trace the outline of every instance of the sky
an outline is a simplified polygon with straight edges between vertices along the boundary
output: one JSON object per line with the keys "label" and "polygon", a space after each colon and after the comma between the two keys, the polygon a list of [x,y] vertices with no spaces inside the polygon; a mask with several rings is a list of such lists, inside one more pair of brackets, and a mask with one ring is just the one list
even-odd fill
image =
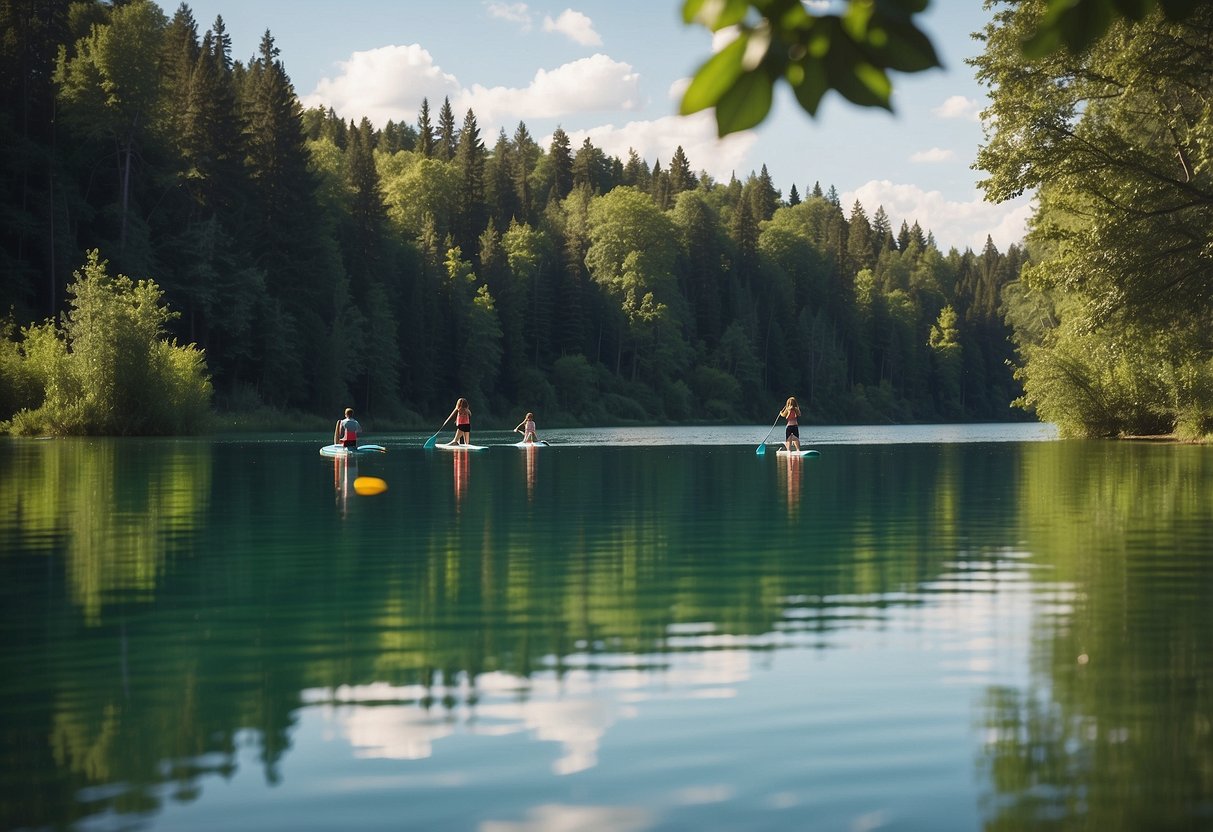
{"label": "sky", "polygon": [[[459,125],[469,107],[474,111],[485,144],[491,148],[502,128],[511,137],[520,120],[546,150],[555,127],[563,127],[576,149],[587,136],[595,146],[626,161],[629,148],[664,168],[680,144],[695,171],[704,170],[721,182],[758,172],[764,164],[785,199],[794,184],[802,197],[816,184],[837,189],[846,213],[858,199],[870,218],[882,205],[896,229],[903,220],[933,233],[940,247],[981,250],[988,234],[1000,251],[1022,240],[1031,208],[1029,197],[998,205],[985,202],[977,183],[985,174],[970,167],[984,138],[978,114],[985,105],[985,92],[964,60],[980,53],[981,44],[970,36],[985,25],[988,14],[977,0],[933,0],[920,21],[945,67],[911,75],[892,72],[894,112],[854,106],[829,92],[813,118],[800,108],[784,84],[766,121],[757,128],[718,140],[712,112],[678,116],[680,96],[697,68],[724,42],[702,26],[682,23],[682,0],[424,0],[194,0],[188,3],[202,34],[220,14],[233,41],[233,58],[246,62],[255,55],[264,32],[271,32],[289,77],[305,107],[328,106],[347,119],[369,118],[379,128],[390,119],[415,125],[422,98],[428,98],[433,119],[448,96]],[[179,4],[158,0],[170,17]]]}

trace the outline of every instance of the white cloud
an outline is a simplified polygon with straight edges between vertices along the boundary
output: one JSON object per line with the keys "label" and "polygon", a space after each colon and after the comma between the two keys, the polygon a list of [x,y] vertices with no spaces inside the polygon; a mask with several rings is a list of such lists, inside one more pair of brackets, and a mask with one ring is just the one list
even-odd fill
{"label": "white cloud", "polygon": [[870,218],[879,206],[883,206],[895,233],[903,221],[912,225],[916,220],[924,231],[933,233],[940,248],[946,252],[952,245],[962,250],[967,247],[979,252],[984,247],[987,234],[1002,252],[1010,245],[1021,243],[1025,234],[1027,222],[1034,209],[1033,197],[1025,196],[1000,204],[985,202],[980,193],[974,192],[972,200],[964,202],[946,200],[940,191],[926,191],[913,184],[895,184],[887,180],[871,180],[854,191],[844,193],[841,197],[842,205],[851,205],[858,198]]}
{"label": "white cloud", "polygon": [[[757,135],[748,131],[731,134],[723,139],[717,137],[714,111],[707,110],[688,116],[669,116],[649,121],[634,121],[619,127],[609,125],[568,132],[572,146],[576,148],[588,137],[593,144],[609,156],[616,156],[626,161],[630,147],[651,166],[654,161],[660,161],[664,170],[678,145],[682,146],[693,171],[705,170],[717,180],[726,181],[734,171],[742,178],[741,168],[749,152],[757,141]],[[546,147],[550,142],[550,135],[541,142]]]}
{"label": "white cloud", "polygon": [[555,21],[549,16],[545,16],[543,27],[544,32],[559,32],[582,46],[598,46],[602,45],[601,37],[594,31],[592,21],[587,15],[566,8]]}
{"label": "white cloud", "polygon": [[548,117],[555,118],[572,113],[632,110],[642,107],[638,75],[629,64],[598,54],[548,70],[540,69],[526,88],[462,86],[455,76],[442,71],[429,52],[418,44],[406,46],[388,46],[353,54],[348,61],[338,62],[339,73],[334,77],[321,79],[313,92],[300,98],[305,107],[331,107],[343,117],[357,119],[365,116],[381,128],[388,120],[414,122],[422,98],[428,98],[434,113],[444,97],[450,97],[457,113],[472,107],[483,127],[516,119]]}
{"label": "white cloud", "polygon": [[934,163],[948,161],[954,157],[954,152],[949,149],[934,147],[928,150],[916,152],[910,156],[910,161],[917,163]]}
{"label": "white cloud", "polygon": [[413,121],[423,98],[428,98],[433,110],[444,97],[457,95],[461,89],[456,77],[442,71],[428,51],[416,43],[406,46],[394,45],[353,53],[348,61],[336,62],[340,72],[333,78],[322,78],[312,93],[301,97],[304,107],[331,107],[343,117],[357,119],[364,116],[380,127],[388,121]]}
{"label": "white cloud", "polygon": [[526,3],[508,3],[492,2],[487,4],[487,11],[490,17],[499,19],[518,24],[524,31],[529,31],[532,26],[532,16]]}
{"label": "white cloud", "polygon": [[616,61],[601,53],[548,70],[539,69],[529,86],[522,88],[472,86],[461,94],[461,106],[473,108],[482,124],[494,124],[515,118],[556,117],[577,112],[633,110],[641,107],[638,75],[629,64]]}
{"label": "white cloud", "polygon": [[932,110],[933,115],[946,119],[961,119],[973,121],[978,121],[981,107],[979,102],[961,95],[955,95],[949,97],[939,106]]}

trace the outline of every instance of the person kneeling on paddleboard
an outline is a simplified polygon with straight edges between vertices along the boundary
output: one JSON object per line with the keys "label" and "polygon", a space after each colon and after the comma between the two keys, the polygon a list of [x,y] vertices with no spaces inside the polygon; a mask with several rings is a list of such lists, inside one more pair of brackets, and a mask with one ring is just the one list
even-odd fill
{"label": "person kneeling on paddleboard", "polygon": [[523,437],[522,441],[525,443],[534,443],[538,442],[536,430],[536,426],[533,413],[528,412],[523,420],[513,431],[523,433]]}
{"label": "person kneeling on paddleboard", "polygon": [[798,420],[800,415],[800,411],[795,397],[789,397],[784,407],[780,412],[780,416],[786,419],[785,440],[785,449],[790,451],[800,451],[799,440]]}
{"label": "person kneeling on paddleboard", "polygon": [[357,449],[357,436],[361,429],[360,424],[353,416],[353,409],[348,407],[344,411],[344,417],[336,422],[334,437],[334,444],[340,444],[351,451]]}

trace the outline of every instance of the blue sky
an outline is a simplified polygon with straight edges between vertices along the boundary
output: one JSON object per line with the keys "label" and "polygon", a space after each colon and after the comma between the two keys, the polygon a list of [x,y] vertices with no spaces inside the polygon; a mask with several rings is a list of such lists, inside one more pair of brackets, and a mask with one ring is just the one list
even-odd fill
{"label": "blue sky", "polygon": [[[981,248],[988,233],[1001,250],[1022,238],[1030,207],[1027,197],[1004,205],[985,204],[975,184],[982,174],[969,168],[984,137],[977,116],[986,99],[965,60],[981,50],[970,34],[985,25],[987,14],[978,0],[934,0],[922,21],[945,67],[916,75],[894,74],[894,113],[853,107],[831,92],[813,119],[784,90],[765,123],[755,130],[717,141],[711,113],[677,116],[680,93],[698,66],[713,52],[713,35],[706,29],[681,23],[681,0],[560,0],[554,3],[499,0],[353,1],[338,5],[329,0],[197,0],[188,4],[203,32],[222,14],[239,61],[253,56],[265,30],[271,31],[296,90],[306,106],[329,105],[346,118],[368,117],[380,127],[389,118],[414,124],[421,99],[428,96],[433,112],[448,95],[460,123],[468,107],[474,110],[486,144],[492,146],[501,127],[510,135],[521,120],[544,147],[558,124],[578,146],[585,137],[609,153],[626,159],[628,147],[665,166],[677,145],[682,145],[693,167],[726,182],[732,172],[742,179],[764,165],[785,197],[794,183],[802,195],[816,182],[837,187],[847,211],[858,198],[870,217],[881,204],[895,225],[916,220],[935,235],[941,247]],[[170,16],[178,5],[160,0]]]}

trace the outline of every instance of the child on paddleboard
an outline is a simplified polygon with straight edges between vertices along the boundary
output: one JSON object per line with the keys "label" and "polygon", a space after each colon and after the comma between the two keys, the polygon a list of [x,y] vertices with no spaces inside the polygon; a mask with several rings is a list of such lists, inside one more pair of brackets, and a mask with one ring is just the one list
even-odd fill
{"label": "child on paddleboard", "polygon": [[522,443],[536,443],[538,442],[533,412],[528,412],[522,422],[514,428],[514,432],[519,432],[523,433]]}
{"label": "child on paddleboard", "polygon": [[348,407],[344,411],[344,417],[336,422],[333,444],[340,444],[351,451],[357,448],[357,436],[361,429],[360,424],[353,416],[353,409]]}
{"label": "child on paddleboard", "polygon": [[796,398],[793,396],[788,398],[784,407],[778,415],[786,419],[785,440],[784,446],[787,451],[800,451],[798,423],[800,412]]}
{"label": "child on paddleboard", "polygon": [[449,444],[470,444],[471,416],[471,410],[466,398],[460,397],[457,401],[454,408],[446,421],[454,417],[456,430],[455,435]]}

